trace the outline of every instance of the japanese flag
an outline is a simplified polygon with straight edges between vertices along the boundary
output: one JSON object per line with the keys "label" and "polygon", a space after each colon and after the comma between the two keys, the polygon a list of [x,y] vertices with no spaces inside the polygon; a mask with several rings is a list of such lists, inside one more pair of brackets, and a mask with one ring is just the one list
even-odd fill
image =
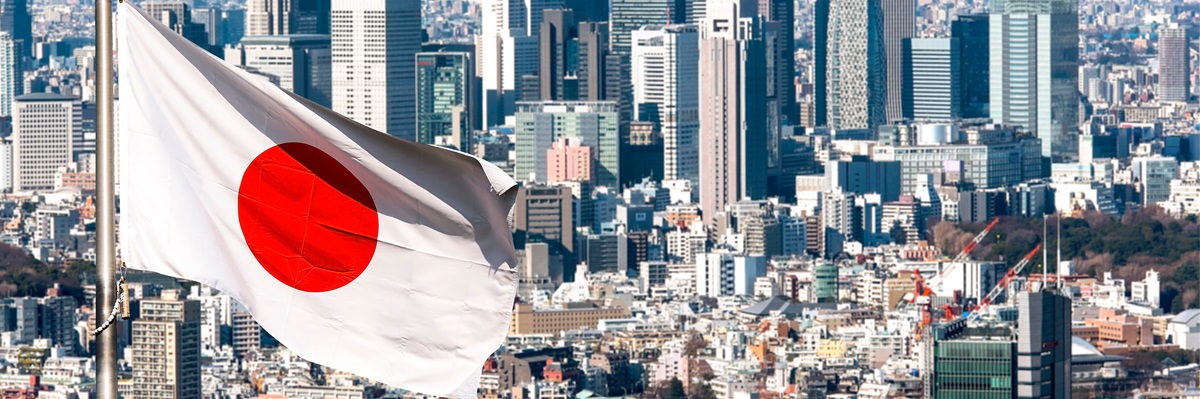
{"label": "japanese flag", "polygon": [[504,342],[516,288],[515,256],[508,219],[516,194],[515,182],[496,166],[462,153],[404,141],[370,129],[276,87],[203,51],[126,1],[119,7],[118,40],[120,112],[120,253],[129,266],[200,282],[218,288],[245,305],[263,327],[292,351],[311,361],[424,394],[474,398],[483,361]]}

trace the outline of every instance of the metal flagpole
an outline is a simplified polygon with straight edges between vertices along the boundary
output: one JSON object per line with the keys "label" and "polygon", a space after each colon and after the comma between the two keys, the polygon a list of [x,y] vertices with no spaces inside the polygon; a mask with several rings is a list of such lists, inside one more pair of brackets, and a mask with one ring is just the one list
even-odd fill
{"label": "metal flagpole", "polygon": [[[115,165],[113,42],[113,0],[101,0],[95,2],[96,37],[96,76],[97,112],[96,116],[98,165],[96,213],[97,272],[98,280],[95,309],[97,324],[107,320],[116,300],[115,213]],[[97,378],[97,399],[117,399],[117,330],[107,327],[99,335],[96,342]]]}

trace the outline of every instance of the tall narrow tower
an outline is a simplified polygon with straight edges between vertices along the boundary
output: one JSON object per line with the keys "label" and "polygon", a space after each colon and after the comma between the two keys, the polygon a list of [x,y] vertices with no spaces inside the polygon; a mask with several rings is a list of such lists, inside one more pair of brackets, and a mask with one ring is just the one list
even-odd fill
{"label": "tall narrow tower", "polygon": [[887,76],[883,12],[880,0],[839,0],[831,3],[829,15],[827,65],[827,126],[836,129],[873,129],[886,122]]}
{"label": "tall narrow tower", "polygon": [[1161,101],[1184,102],[1189,100],[1190,54],[1188,46],[1188,35],[1186,29],[1174,24],[1170,27],[1160,29],[1158,52],[1160,59],[1159,81],[1158,94]]}
{"label": "tall narrow tower", "polygon": [[333,110],[379,131],[410,140],[415,140],[416,116],[416,91],[415,56],[421,49],[421,0],[337,0],[332,6],[331,24],[333,33],[331,39],[333,102]]}

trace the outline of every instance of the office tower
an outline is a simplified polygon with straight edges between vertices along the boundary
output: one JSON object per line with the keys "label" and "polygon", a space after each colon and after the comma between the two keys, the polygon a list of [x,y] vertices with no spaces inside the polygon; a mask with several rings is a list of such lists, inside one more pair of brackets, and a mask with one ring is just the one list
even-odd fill
{"label": "office tower", "polygon": [[13,141],[14,191],[54,190],[54,181],[59,168],[73,162],[72,147],[73,138],[81,134],[82,126],[81,103],[75,98],[49,93],[34,93],[17,97],[13,104]]}
{"label": "office tower", "polygon": [[634,91],[634,113],[640,116],[648,112],[653,113],[661,134],[663,146],[663,180],[689,180],[695,188],[699,183],[699,97],[698,93],[699,79],[697,64],[699,59],[698,30],[695,25],[677,25],[663,28],[645,28],[632,32],[632,76]]}
{"label": "office tower", "polygon": [[[193,8],[191,18],[193,23],[203,27],[206,47],[214,49],[223,49],[227,42],[225,41],[226,35],[227,23],[222,9],[214,7]],[[242,30],[245,30],[243,25]]]}
{"label": "office tower", "polygon": [[477,49],[480,59],[480,67],[476,69],[482,78],[483,90],[483,108],[482,113],[485,127],[505,124],[505,118],[513,115],[524,88],[521,78],[536,76],[538,65],[538,34],[545,9],[563,8],[563,0],[488,0],[483,3],[481,33],[477,39]]}
{"label": "office tower", "polygon": [[166,398],[197,399],[201,397],[200,352],[200,301],[182,298],[177,290],[164,290],[160,298],[143,299],[139,301],[138,314],[132,325],[132,356],[129,360],[133,368],[133,382],[128,397],[132,399]]}
{"label": "office tower", "polygon": [[781,113],[780,118],[784,125],[793,125],[798,123],[799,113],[798,105],[796,101],[796,86],[794,80],[795,70],[795,35],[794,31],[795,19],[795,0],[759,0],[759,14],[770,22],[778,25],[778,34],[774,36],[770,62],[770,73],[774,75],[774,82]]}
{"label": "office tower", "polygon": [[14,40],[23,42],[25,47],[21,55],[27,55],[33,44],[32,35],[32,20],[27,7],[27,0],[0,0],[0,31],[9,32]]}
{"label": "office tower", "polygon": [[513,227],[515,231],[515,241],[522,243],[547,243],[551,255],[561,256],[563,275],[574,276],[575,221],[574,199],[571,188],[564,186],[525,185],[519,189],[513,212]]}
{"label": "office tower", "polygon": [[729,204],[748,198],[757,200],[767,195],[767,136],[765,91],[768,84],[764,71],[766,66],[766,46],[760,32],[761,18],[740,18],[740,6],[737,2],[720,0],[708,4],[707,15],[700,29],[699,95],[700,99],[700,140],[699,145],[701,208],[704,218],[711,220]]}
{"label": "office tower", "polygon": [[830,3],[829,14],[827,62],[827,126],[834,129],[874,129],[886,121],[887,76],[883,13],[880,0],[847,0]]}
{"label": "office tower", "polygon": [[609,20],[611,33],[610,37],[612,52],[627,55],[631,52],[631,40],[632,32],[645,26],[663,26],[669,24],[675,0],[612,0]]}
{"label": "office tower", "polygon": [[333,0],[296,0],[295,7],[292,11],[291,33],[300,34],[321,34],[326,35],[330,34],[331,4]]}
{"label": "office tower", "polygon": [[333,110],[374,129],[400,138],[415,140],[416,113],[415,88],[416,80],[414,59],[421,46],[421,0],[337,0],[332,9],[332,52]]}
{"label": "office tower", "polygon": [[905,78],[904,74],[905,70],[903,43],[905,39],[912,38],[915,31],[915,0],[878,0],[882,2],[884,39],[883,47],[886,54],[886,117],[888,122],[904,118],[902,92],[903,94]]}
{"label": "office tower", "polygon": [[609,52],[609,23],[581,22],[578,26],[578,46],[577,79],[579,99],[585,101],[601,101],[605,99],[607,94],[606,79],[605,74],[607,70],[606,65]]}
{"label": "office tower", "polygon": [[578,59],[575,55],[575,50],[578,26],[570,9],[545,9],[539,32],[539,49],[538,86],[540,93],[540,101],[561,101],[578,99],[578,84],[565,84],[566,78],[574,75]]}
{"label": "office tower", "polygon": [[17,96],[24,94],[23,63],[21,59],[24,52],[22,42],[14,39],[10,32],[0,31],[0,117],[7,117],[12,115],[13,101]]}
{"label": "office tower", "polygon": [[417,79],[417,141],[428,144],[436,144],[438,136],[446,136],[450,144],[462,151],[469,151],[473,146],[472,133],[476,125],[474,109],[476,103],[474,63],[471,52],[458,52],[419,52],[416,57]]}
{"label": "office tower", "polygon": [[942,335],[941,329],[945,326],[958,337],[935,338],[931,361],[934,366],[922,371],[933,375],[926,379],[930,385],[926,390],[934,399],[975,398],[1012,398],[1014,393],[1013,381],[1015,380],[1016,361],[1015,344],[1011,338],[1011,332],[1005,328],[972,330],[971,334],[962,334],[962,323],[946,323],[931,326],[934,335]]}
{"label": "office tower", "polygon": [[960,91],[959,98],[960,102],[959,109],[963,118],[987,118],[990,112],[989,105],[990,88],[989,81],[989,59],[990,55],[989,46],[989,17],[985,14],[972,14],[968,15],[960,15],[951,23],[952,37],[957,39],[960,51],[958,68]]}
{"label": "office tower", "polygon": [[828,80],[828,61],[829,41],[828,43],[830,5],[833,0],[814,0],[813,23],[813,91],[813,112],[814,126],[826,126],[828,122],[828,92],[827,88]]}
{"label": "office tower", "polygon": [[1053,291],[1044,290],[1036,292],[1021,291],[1016,295],[1019,308],[1016,355],[1016,398],[1071,398],[1071,352],[1072,344],[1071,321],[1071,299]]}
{"label": "office tower", "polygon": [[990,39],[990,116],[995,122],[1021,126],[1041,139],[1043,157],[1055,162],[1069,162],[1077,157],[1076,134],[1079,116],[1078,73],[1079,58],[1078,43],[1078,0],[997,0],[989,3],[990,15],[989,27]]}
{"label": "office tower", "polygon": [[329,107],[332,101],[331,60],[330,35],[297,35],[249,36],[243,38],[239,44],[225,49],[225,60],[257,74],[266,76],[280,87],[310,100],[322,106]]}
{"label": "office tower", "polygon": [[223,38],[220,42],[227,43],[238,43],[244,35],[245,29],[245,19],[246,13],[244,9],[225,9],[220,12],[222,21],[222,32]]}
{"label": "office tower", "polygon": [[823,247],[821,252],[826,259],[834,259],[843,252],[845,243],[849,241],[855,241],[862,236],[862,225],[863,213],[856,203],[856,194],[847,193],[837,190],[822,192],[821,197],[821,221],[822,231],[821,235]]}
{"label": "office tower", "polygon": [[938,120],[945,121],[954,120],[960,117],[960,75],[958,70],[960,63],[959,45],[956,38],[938,38],[936,39],[905,39],[903,47],[905,54],[904,60],[905,80],[903,96],[904,114],[905,118],[917,120]]}
{"label": "office tower", "polygon": [[847,193],[861,195],[875,193],[881,195],[882,201],[897,201],[901,193],[901,162],[895,161],[874,161],[864,156],[856,156],[848,161],[842,160],[830,161],[825,168],[825,187]]}
{"label": "office tower", "polygon": [[193,43],[212,51],[208,44],[207,36],[203,25],[192,22],[190,7],[187,2],[177,1],[153,1],[144,2],[139,5],[148,15],[158,20]]}
{"label": "office tower", "polygon": [[282,35],[292,33],[293,11],[296,7],[296,0],[247,0],[246,4],[245,31],[245,36],[259,36]]}
{"label": "office tower", "polygon": [[607,22],[609,17],[609,8],[608,1],[586,0],[565,0],[565,7],[572,10],[576,20],[580,22]]}
{"label": "office tower", "polygon": [[1171,27],[1161,28],[1159,32],[1159,42],[1157,54],[1159,54],[1159,80],[1158,93],[1160,101],[1181,102],[1187,102],[1190,96],[1190,61],[1187,29],[1172,23]]}
{"label": "office tower", "polygon": [[541,102],[537,103],[520,103],[516,117],[515,142],[516,160],[513,177],[518,180],[535,181],[546,181],[548,176],[546,158],[546,152],[559,137],[578,137],[582,145],[593,147],[596,159],[595,172],[595,184],[602,186],[617,187],[620,180],[619,155],[620,147],[618,106],[613,102]]}
{"label": "office tower", "polygon": [[654,181],[660,180],[663,175],[664,159],[664,150],[662,137],[656,124],[651,122],[632,122],[622,124],[628,133],[623,135],[620,149],[621,157],[621,176],[620,187],[628,187],[643,183],[647,179]]}

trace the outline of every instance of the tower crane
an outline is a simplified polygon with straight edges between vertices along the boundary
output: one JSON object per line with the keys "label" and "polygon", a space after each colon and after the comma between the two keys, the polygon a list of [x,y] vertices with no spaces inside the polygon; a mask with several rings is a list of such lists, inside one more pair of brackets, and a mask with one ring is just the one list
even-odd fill
{"label": "tower crane", "polygon": [[1007,272],[1001,280],[980,302],[976,310],[967,316],[967,322],[974,322],[978,320],[982,314],[992,303],[1008,286],[1014,278],[1020,274],[1038,251],[1043,247],[1040,243],[1019,262]]}

